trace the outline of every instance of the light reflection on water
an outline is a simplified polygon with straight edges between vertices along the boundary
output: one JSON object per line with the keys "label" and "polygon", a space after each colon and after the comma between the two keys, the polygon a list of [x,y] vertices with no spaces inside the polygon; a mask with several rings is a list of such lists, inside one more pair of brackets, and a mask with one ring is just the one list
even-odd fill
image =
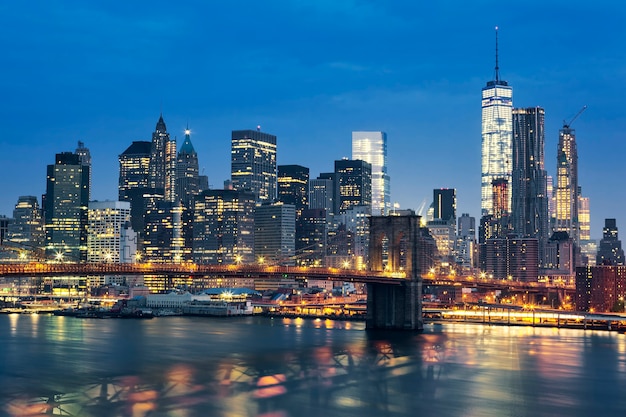
{"label": "light reflection on water", "polygon": [[263,416],[267,417],[342,416],[561,416],[613,415],[626,412],[626,399],[622,394],[626,386],[626,337],[619,333],[576,330],[460,324],[428,325],[423,333],[368,332],[361,322],[250,317],[226,319],[170,317],[147,320],[85,320],[41,315],[4,315],[0,317],[0,416],[60,414],[82,416]]}

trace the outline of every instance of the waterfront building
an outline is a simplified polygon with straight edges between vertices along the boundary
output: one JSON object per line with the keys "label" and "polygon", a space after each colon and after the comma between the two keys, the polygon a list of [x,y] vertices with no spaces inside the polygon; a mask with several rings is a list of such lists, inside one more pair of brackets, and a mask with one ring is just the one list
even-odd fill
{"label": "waterfront building", "polygon": [[309,180],[309,198],[308,200],[310,209],[324,209],[328,215],[336,213],[335,208],[336,202],[339,200],[335,193],[336,188],[335,186],[334,173],[326,174],[331,178],[322,178],[322,175],[316,179]]}
{"label": "waterfront building", "polygon": [[62,261],[80,262],[87,260],[87,219],[90,167],[82,164],[79,155],[69,152],[56,154],[54,164],[47,166],[47,179],[46,192],[43,199],[45,226],[45,240],[46,254],[50,257]]}
{"label": "waterfront building", "polygon": [[157,190],[161,190],[166,201],[173,202],[176,200],[175,189],[176,167],[176,141],[171,139],[166,127],[162,114],[161,114],[155,128],[152,137],[149,166],[149,187]]}
{"label": "waterfront building", "polygon": [[385,132],[379,131],[354,131],[352,134],[352,160],[362,160],[371,164],[371,177],[372,213],[376,215],[388,215],[391,208],[390,191],[390,177],[388,173],[387,160],[387,136]]}
{"label": "waterfront building", "polygon": [[[493,202],[492,185],[494,180],[503,179],[510,183],[511,178],[512,142],[512,89],[506,81],[500,79],[498,57],[498,33],[496,28],[495,78],[482,89],[482,148],[481,181],[481,216],[493,214]],[[510,195],[507,195],[506,211],[509,212],[511,204]]]}
{"label": "waterfront building", "polygon": [[295,239],[296,217],[296,210],[294,205],[279,202],[277,203],[265,203],[256,207],[254,215],[254,255],[257,262],[270,265],[295,266]]}
{"label": "waterfront building", "polygon": [[195,263],[211,264],[254,263],[254,217],[256,197],[253,193],[235,190],[205,190],[196,197],[194,208],[194,226],[193,231],[194,241],[192,254]]}
{"label": "waterfront building", "polygon": [[131,224],[133,229],[140,234],[143,233],[144,227],[145,204],[144,199],[144,194],[153,194],[157,191],[150,188],[150,160],[152,144],[148,141],[133,141],[131,145],[118,157],[119,165],[118,200],[130,202],[131,208]]}
{"label": "waterfront building", "polygon": [[616,225],[616,219],[605,219],[605,225],[603,229],[603,238],[601,239],[597,254],[596,265],[624,265],[624,251],[622,248],[621,241],[618,237],[618,229]]}
{"label": "waterfront building", "polygon": [[183,247],[183,260],[191,260],[191,249],[193,245],[193,219],[194,199],[200,193],[198,156],[191,142],[190,135],[190,129],[185,129],[185,138],[178,153],[176,167],[176,195],[182,206],[181,221],[181,230],[184,242]]}
{"label": "waterfront building", "polygon": [[327,248],[328,224],[328,212],[323,208],[312,208],[310,209],[305,209],[296,221],[296,264],[299,266],[325,266],[324,261]]}
{"label": "waterfront building", "polygon": [[42,214],[37,197],[33,196],[20,196],[13,211],[13,221],[8,226],[6,239],[11,245],[15,245],[19,248],[25,250],[25,253],[32,252],[38,254],[43,247],[45,239],[44,227],[43,223]]}
{"label": "waterfront building", "polygon": [[457,241],[456,248],[456,263],[460,265],[463,269],[469,269],[475,266],[475,258],[474,253],[476,250],[476,220],[467,213],[463,213],[461,217],[458,218]]}
{"label": "waterfront building", "polygon": [[296,212],[296,218],[299,218],[303,210],[309,208],[309,168],[299,165],[279,165],[277,182],[278,186],[278,201],[287,204],[294,205]]}
{"label": "waterfront building", "polygon": [[130,202],[112,201],[90,201],[88,207],[87,262],[98,263],[125,263],[134,262],[137,249],[136,235],[130,227]]}
{"label": "waterfront building", "polygon": [[277,136],[262,132],[257,127],[257,130],[240,130],[232,131],[231,142],[231,177],[232,185],[235,190],[251,192],[255,195],[257,203],[266,202],[274,202],[277,197],[277,167],[276,163],[277,147]]}
{"label": "waterfront building", "polygon": [[575,274],[575,264],[574,259],[575,249],[573,241],[566,232],[554,232],[550,238],[546,246],[545,257],[545,261],[541,273],[549,283],[565,283],[569,284],[573,282]]}
{"label": "waterfront building", "polygon": [[372,199],[371,188],[372,184],[371,177],[371,165],[367,161],[342,159],[335,161],[335,170],[337,185],[339,193],[339,201],[338,214],[342,214],[352,206],[363,205],[371,206]]}
{"label": "waterfront building", "polygon": [[557,173],[556,194],[555,231],[565,231],[573,240],[576,245],[580,244],[579,218],[578,211],[579,197],[578,174],[578,160],[575,130],[566,124],[559,131],[559,141],[557,151]]}
{"label": "waterfront building", "polygon": [[511,224],[513,232],[520,237],[537,238],[539,243],[539,264],[543,265],[545,258],[545,246],[548,240],[549,234],[548,202],[547,193],[547,173],[544,167],[544,151],[545,135],[544,131],[545,119],[545,110],[539,107],[513,109],[512,176],[511,191],[512,195]]}
{"label": "waterfront building", "polygon": [[575,284],[576,288],[575,297],[576,311],[601,312],[624,312],[624,302],[626,295],[626,266],[622,265],[598,265],[594,266],[580,267],[576,268],[576,277]]}

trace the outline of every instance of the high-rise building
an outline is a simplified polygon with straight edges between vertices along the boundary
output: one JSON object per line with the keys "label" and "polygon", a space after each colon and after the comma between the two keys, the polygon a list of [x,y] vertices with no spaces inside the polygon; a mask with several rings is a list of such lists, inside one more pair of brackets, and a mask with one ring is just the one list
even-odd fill
{"label": "high-rise building", "polygon": [[279,203],[266,203],[256,207],[254,215],[254,256],[258,262],[272,265],[291,266],[295,266],[295,236],[296,214],[295,206],[291,204]]}
{"label": "high-rise building", "polygon": [[371,191],[371,165],[367,161],[342,159],[335,161],[335,171],[339,195],[339,213],[334,214],[342,214],[348,209],[353,206],[362,205],[371,207],[372,198]]}
{"label": "high-rise building", "polygon": [[[498,40],[496,27],[496,52],[495,79],[488,82],[482,90],[482,158],[481,181],[481,208],[483,216],[493,214],[492,184],[495,179],[506,179],[509,183],[511,179],[512,141],[512,89],[505,80],[500,80],[498,58]],[[511,200],[509,195],[506,211],[510,211]]]}
{"label": "high-rise building", "polygon": [[[112,201],[90,201],[88,207],[88,228],[87,251],[87,262],[104,263],[126,263],[134,261],[137,247],[136,236],[130,227],[130,202]],[[134,243],[132,238],[133,234],[135,236]]]}
{"label": "high-rise building", "polygon": [[308,200],[310,209],[324,209],[327,214],[334,213],[334,181],[331,179],[323,179],[319,178],[309,180],[309,198]]}
{"label": "high-rise building", "polygon": [[44,200],[44,211],[46,242],[46,254],[60,261],[78,262],[87,260],[87,219],[89,188],[89,177],[90,169],[88,165],[83,165],[78,154],[68,152],[63,152],[56,155],[54,164],[47,166],[47,185]]}
{"label": "high-rise building", "polygon": [[199,169],[198,156],[190,140],[190,130],[186,129],[183,143],[178,153],[176,168],[176,195],[182,206],[182,211],[181,215],[182,227],[181,231],[183,235],[184,242],[183,257],[184,260],[191,260],[191,249],[193,245],[193,219],[194,199],[200,192]]}
{"label": "high-rise building", "polygon": [[145,204],[144,199],[144,194],[154,194],[155,190],[150,188],[150,159],[152,144],[148,141],[134,141],[118,158],[119,164],[118,201],[126,201],[130,202],[131,208],[131,224],[133,229],[139,234],[143,233],[144,227]]}
{"label": "high-rise building", "polygon": [[323,208],[312,208],[303,210],[302,214],[296,221],[296,264],[300,266],[325,266],[324,261],[327,248],[328,226],[328,212]]}
{"label": "high-rise building", "polygon": [[152,137],[149,167],[149,186],[162,192],[166,201],[174,202],[176,200],[175,189],[176,167],[176,141],[171,139],[161,114]]}
{"label": "high-rise building", "polygon": [[580,188],[579,186],[578,207],[579,229],[579,237],[581,242],[587,241],[591,240],[590,217],[590,206],[589,197],[583,197],[581,194]]}
{"label": "high-rise building", "polygon": [[142,245],[143,259],[147,261],[156,262],[166,262],[179,263],[184,260],[183,254],[185,247],[182,231],[182,213],[183,209],[180,203],[175,203],[164,200],[162,195],[145,195],[146,206],[145,223],[144,232],[142,236]]}
{"label": "high-rise building", "polygon": [[538,238],[539,265],[543,265],[545,252],[545,246],[549,237],[548,199],[547,194],[547,173],[544,167],[544,147],[545,139],[544,126],[545,114],[544,109],[537,107],[513,109],[513,149],[512,178],[511,191],[512,195],[511,224],[513,230],[518,237]]}
{"label": "high-rise building", "polygon": [[91,200],[92,173],[91,163],[92,161],[89,149],[85,147],[83,142],[79,140],[78,146],[75,152],[79,156],[81,164],[89,167],[89,178],[88,182],[89,186],[89,200]]}
{"label": "high-rise building", "polygon": [[303,210],[309,208],[309,168],[298,165],[278,165],[278,201],[287,204],[295,205],[297,219],[300,216]]}
{"label": "high-rise building", "polygon": [[476,221],[474,217],[470,217],[468,213],[464,213],[458,219],[457,243],[456,248],[456,262],[464,268],[470,268],[474,266],[475,262],[474,252],[476,247]]}
{"label": "high-rise building", "polygon": [[277,149],[277,136],[261,132],[259,127],[257,130],[242,130],[232,131],[231,142],[231,177],[232,185],[235,190],[252,192],[256,197],[257,202],[275,202],[277,195],[277,167],[276,163]]}
{"label": "high-rise building", "polygon": [[605,219],[605,225],[603,229],[603,237],[600,241],[596,262],[597,265],[624,265],[624,251],[622,248],[621,241],[618,237],[618,229],[616,225],[616,219]]}
{"label": "high-rise building", "polygon": [[557,173],[556,196],[556,210],[555,231],[566,231],[577,246],[580,242],[578,207],[578,160],[575,131],[569,125],[565,124],[559,132],[559,142],[557,150]]}
{"label": "high-rise building", "polygon": [[377,131],[356,131],[352,133],[352,159],[365,161],[371,164],[371,174],[372,182],[371,186],[372,200],[372,213],[375,215],[388,215],[391,208],[390,193],[390,178],[388,174],[387,159],[387,136],[385,132]]}
{"label": "high-rise building", "polygon": [[13,222],[8,225],[7,239],[10,243],[15,245],[28,251],[35,251],[36,253],[43,248],[45,237],[42,214],[37,197],[33,196],[20,196],[13,212]]}
{"label": "high-rise building", "polygon": [[205,190],[195,199],[194,220],[194,229],[193,260],[197,263],[213,264],[254,263],[254,217],[256,197],[253,193],[234,190]]}
{"label": "high-rise building", "polygon": [[450,221],[451,219],[454,225],[456,222],[456,189],[433,189],[433,220],[439,220]]}

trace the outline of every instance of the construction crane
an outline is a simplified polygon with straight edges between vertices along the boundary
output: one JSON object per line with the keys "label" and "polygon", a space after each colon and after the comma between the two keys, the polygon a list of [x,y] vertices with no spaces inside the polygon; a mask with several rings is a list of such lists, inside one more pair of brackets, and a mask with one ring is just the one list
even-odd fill
{"label": "construction crane", "polygon": [[569,129],[570,127],[577,118],[586,110],[587,106],[588,105],[584,105],[578,112],[569,122],[569,124],[565,119],[563,122],[563,129]]}

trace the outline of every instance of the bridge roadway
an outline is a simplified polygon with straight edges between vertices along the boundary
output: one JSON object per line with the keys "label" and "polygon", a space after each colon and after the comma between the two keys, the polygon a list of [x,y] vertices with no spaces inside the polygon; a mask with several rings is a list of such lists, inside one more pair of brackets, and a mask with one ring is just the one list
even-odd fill
{"label": "bridge roadway", "polygon": [[[207,265],[188,263],[173,264],[169,263],[139,263],[127,264],[105,263],[32,263],[20,263],[0,264],[0,277],[48,277],[74,275],[88,276],[93,275],[139,275],[152,274],[175,275],[188,275],[194,277],[214,276],[228,278],[272,278],[276,279],[287,278],[304,280],[313,279],[348,282],[373,283],[392,285],[401,285],[406,279],[404,272],[383,272],[337,268],[254,265]],[[548,290],[574,290],[572,285],[553,286],[546,283],[490,279],[464,275],[452,276],[435,276],[427,274],[422,276],[425,285],[472,287],[488,289],[510,289],[516,291],[541,292]]]}

